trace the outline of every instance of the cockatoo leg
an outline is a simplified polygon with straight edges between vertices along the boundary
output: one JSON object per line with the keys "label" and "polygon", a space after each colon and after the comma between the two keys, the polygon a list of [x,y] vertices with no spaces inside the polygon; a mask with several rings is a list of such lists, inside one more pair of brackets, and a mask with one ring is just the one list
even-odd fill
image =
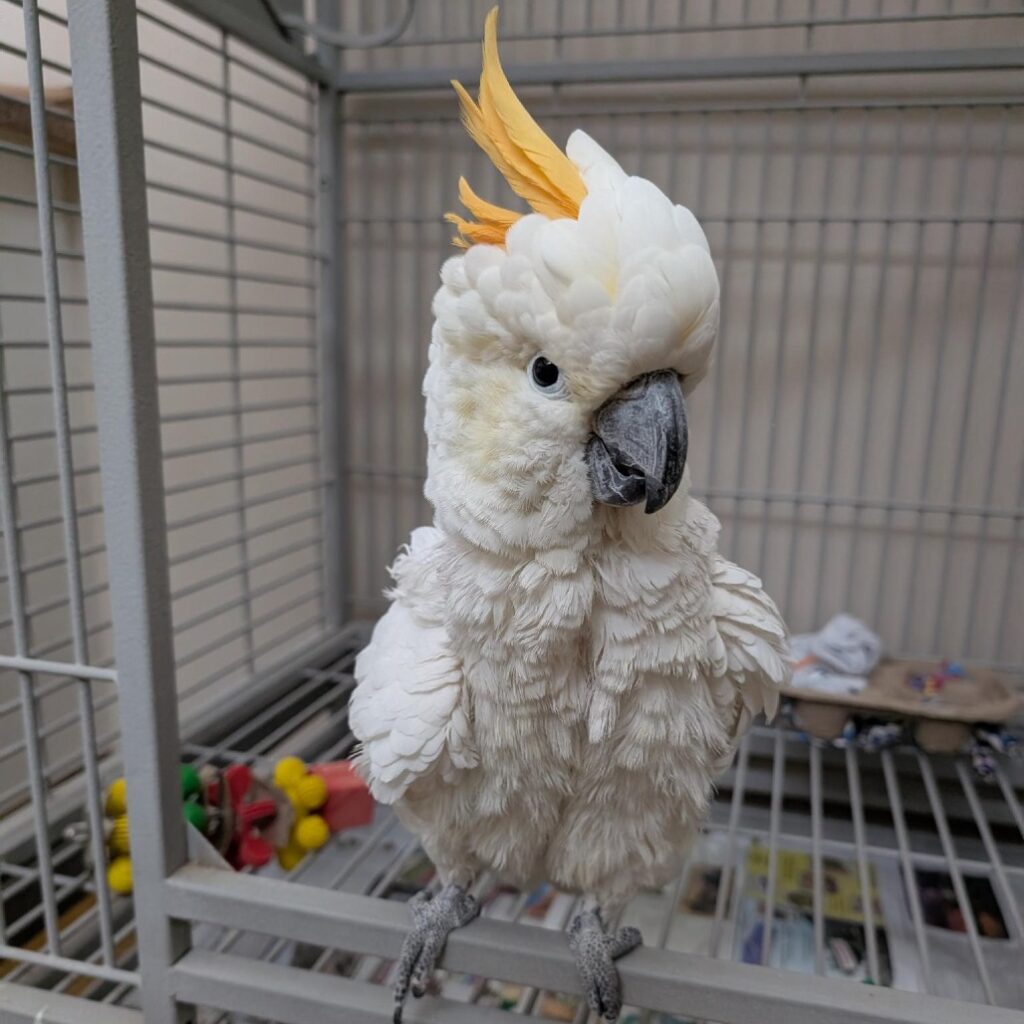
{"label": "cockatoo leg", "polygon": [[480,909],[477,899],[463,887],[454,883],[448,883],[435,896],[424,890],[416,894],[409,903],[414,923],[412,929],[404,941],[398,965],[398,972],[394,992],[395,1006],[393,1024],[401,1024],[404,1002],[409,989],[417,998],[423,995],[433,971],[443,951],[446,940],[450,932],[469,923],[478,915]]}
{"label": "cockatoo leg", "polygon": [[574,955],[588,1004],[604,1021],[612,1022],[617,1021],[622,1005],[621,984],[614,961],[643,943],[640,931],[632,927],[624,927],[612,932],[607,931],[598,905],[584,908],[572,921],[569,931],[569,945]]}

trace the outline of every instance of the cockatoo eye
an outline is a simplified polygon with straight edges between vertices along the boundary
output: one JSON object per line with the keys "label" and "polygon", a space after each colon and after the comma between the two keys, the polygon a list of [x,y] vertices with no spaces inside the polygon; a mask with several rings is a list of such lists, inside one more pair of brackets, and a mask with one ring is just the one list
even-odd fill
{"label": "cockatoo eye", "polygon": [[530,381],[536,390],[548,397],[563,397],[567,392],[564,376],[558,366],[539,354],[530,363],[527,370]]}

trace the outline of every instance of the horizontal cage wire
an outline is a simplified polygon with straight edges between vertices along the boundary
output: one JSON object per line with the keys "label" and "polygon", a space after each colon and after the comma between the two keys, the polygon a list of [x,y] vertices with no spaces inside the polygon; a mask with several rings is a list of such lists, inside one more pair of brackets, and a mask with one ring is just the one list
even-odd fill
{"label": "horizontal cage wire", "polygon": [[[1019,358],[1024,140],[1008,42],[1021,27],[1020,6],[992,0],[722,0],[504,1],[501,49],[508,68],[524,68],[529,107],[559,143],[579,126],[700,217],[723,285],[723,312],[716,365],[691,407],[693,489],[723,522],[723,553],[761,574],[796,632],[847,609],[877,627],[888,651],[910,655],[950,654],[1019,675],[1024,669],[1022,550],[1024,366]],[[299,53],[281,62],[281,44],[198,1],[140,0],[136,6],[173,641],[183,758],[200,767],[245,763],[266,774],[284,753],[329,762],[354,751],[346,716],[355,654],[385,604],[386,568],[411,529],[428,521],[421,386],[439,265],[448,255],[460,173],[486,198],[510,204],[508,189],[460,128],[446,79],[475,82],[486,0],[340,2],[338,31],[367,39],[412,15],[397,40],[339,53],[341,186],[336,210],[320,205],[318,80]],[[140,973],[132,899],[110,896],[103,871],[102,787],[121,770],[117,687],[104,527],[66,5],[0,0],[0,585],[0,973],[30,1021],[39,1006],[72,1019],[138,1023]],[[627,906],[620,923],[640,925],[649,945],[621,962],[630,1022],[751,1021],[764,1012],[806,1022],[840,1010],[850,1019],[959,1020],[966,1002],[979,1020],[1010,1021],[1001,1007],[1024,1008],[1016,970],[1024,934],[1024,819],[1019,768],[998,765],[991,785],[977,781],[969,759],[830,748],[783,727],[758,726],[746,739],[679,878]],[[382,806],[371,826],[343,833],[288,873],[274,865],[253,878],[188,865],[167,883],[175,914],[192,924],[191,948],[168,974],[204,1024],[256,1020],[391,1019],[390,982],[408,918],[401,903],[436,877],[416,839]],[[500,1013],[586,1021],[564,935],[577,899],[546,886],[520,893],[485,875],[476,885],[484,921],[449,941],[435,1019],[497,1023]],[[342,280],[343,437],[324,435],[323,268]],[[732,961],[794,968],[771,923],[798,910],[806,918],[805,958],[784,989]],[[854,949],[859,980],[893,990],[883,1010],[832,987],[843,943]],[[329,523],[345,523],[345,592],[331,593]],[[852,887],[861,897],[850,925],[833,895]],[[314,5],[278,3],[300,27]],[[338,632],[328,609],[340,597],[349,626]],[[963,934],[937,919],[936,894]],[[339,442],[345,475],[331,475]],[[757,949],[742,941],[761,922]]]}
{"label": "horizontal cage wire", "polygon": [[[802,50],[845,52],[860,49],[869,38],[871,50],[936,48],[961,45],[965,25],[971,29],[971,45],[1005,45],[1005,29],[1020,12],[1014,4],[996,2],[948,3],[943,0],[878,3],[843,0],[652,0],[569,0],[556,4],[523,0],[503,6],[502,46],[511,60],[592,60],[634,58],[646,60],[677,56],[681,47],[701,57],[740,51],[789,53]],[[345,58],[353,70],[472,66],[479,50],[481,24],[492,4],[487,0],[452,3],[442,0],[416,0],[406,29],[386,46],[350,51]],[[379,3],[363,0],[341,6],[341,29],[347,38],[369,38],[386,27],[401,24],[406,0]]]}

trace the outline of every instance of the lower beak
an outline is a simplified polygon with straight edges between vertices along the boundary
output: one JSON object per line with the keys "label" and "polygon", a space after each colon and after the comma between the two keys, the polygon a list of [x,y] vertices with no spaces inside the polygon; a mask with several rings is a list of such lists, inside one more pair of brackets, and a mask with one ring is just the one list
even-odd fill
{"label": "lower beak", "polygon": [[682,390],[677,374],[668,370],[649,373],[633,380],[598,409],[594,417],[593,432],[585,451],[595,501],[614,506],[627,506],[645,502],[645,512],[650,514],[664,507],[678,488],[685,465],[688,442],[687,418]]}

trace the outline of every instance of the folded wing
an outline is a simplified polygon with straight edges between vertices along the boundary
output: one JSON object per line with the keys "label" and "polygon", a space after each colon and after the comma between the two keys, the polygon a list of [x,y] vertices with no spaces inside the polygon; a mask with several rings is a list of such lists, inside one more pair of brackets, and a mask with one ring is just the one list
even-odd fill
{"label": "folded wing", "polygon": [[349,724],[362,745],[356,761],[375,798],[386,804],[399,800],[414,782],[435,772],[442,780],[450,780],[456,771],[476,765],[469,720],[465,709],[461,665],[450,651],[445,627],[432,612],[430,577],[440,535],[435,529],[415,530],[409,550],[398,558],[392,571],[396,581],[391,608],[377,623],[370,643],[360,654],[355,665],[356,688],[350,702]]}
{"label": "folded wing", "polygon": [[779,691],[790,676],[786,627],[774,603],[764,590],[758,577],[715,554],[712,569],[713,626],[709,646],[708,681],[713,687],[717,701],[735,716],[730,729],[733,745],[716,767],[724,771],[731,762],[737,745],[754,717],[763,711],[769,720],[776,714],[779,700]]}

